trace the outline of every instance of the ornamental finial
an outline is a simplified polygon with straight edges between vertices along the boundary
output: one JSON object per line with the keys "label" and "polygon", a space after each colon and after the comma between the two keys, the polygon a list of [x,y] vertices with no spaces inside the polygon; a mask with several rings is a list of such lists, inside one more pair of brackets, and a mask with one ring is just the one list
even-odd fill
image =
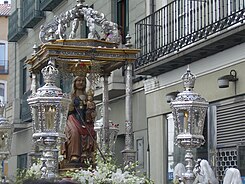
{"label": "ornamental finial", "polygon": [[189,66],[188,64],[187,72],[186,73],[182,75],[181,79],[183,80],[183,84],[185,89],[185,91],[191,91],[193,90],[196,78],[196,77],[195,75],[191,73]]}
{"label": "ornamental finial", "polygon": [[125,46],[128,48],[131,48],[132,47],[131,38],[130,34],[128,33],[126,36],[126,42]]}
{"label": "ornamental finial", "polygon": [[54,64],[51,60],[47,63],[49,64],[41,70],[42,74],[43,74],[44,82],[47,83],[55,83],[55,81],[59,72],[57,68],[55,68]]}

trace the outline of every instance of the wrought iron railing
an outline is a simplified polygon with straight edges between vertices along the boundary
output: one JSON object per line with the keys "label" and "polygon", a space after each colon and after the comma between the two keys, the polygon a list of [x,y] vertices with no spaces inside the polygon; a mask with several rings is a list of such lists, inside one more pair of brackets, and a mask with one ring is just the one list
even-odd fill
{"label": "wrought iron railing", "polygon": [[9,68],[8,67],[8,60],[0,60],[0,74],[8,74],[9,69],[8,71]]}
{"label": "wrought iron railing", "polygon": [[149,64],[157,60],[158,58],[182,49],[187,46],[206,38],[211,35],[221,33],[220,31],[231,28],[234,26],[242,25],[245,18],[244,14],[245,12],[245,0],[175,0],[152,14],[139,21],[135,25],[136,38],[135,42],[136,48],[140,49],[141,51],[135,63],[135,67],[136,69]]}

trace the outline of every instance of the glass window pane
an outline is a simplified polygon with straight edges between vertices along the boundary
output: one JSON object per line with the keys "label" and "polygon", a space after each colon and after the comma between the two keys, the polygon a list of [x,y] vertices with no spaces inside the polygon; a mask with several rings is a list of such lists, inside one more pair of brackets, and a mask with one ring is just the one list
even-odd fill
{"label": "glass window pane", "polygon": [[[174,122],[172,113],[167,115],[168,129],[168,179],[169,183],[172,183],[174,178],[173,174],[175,166],[179,163],[186,165],[185,158],[186,151],[182,148],[180,148],[176,145],[175,144],[176,134]],[[193,149],[193,153],[194,159],[195,160],[198,158],[208,160],[207,141],[208,143],[207,136],[207,120],[205,120],[204,128],[203,133],[205,140],[206,141],[204,145],[197,149]],[[183,112],[183,118],[185,117]],[[194,165],[194,160],[193,163]]]}
{"label": "glass window pane", "polygon": [[5,44],[4,43],[0,43],[0,65],[4,65],[5,55]]}
{"label": "glass window pane", "polygon": [[0,96],[4,97],[4,88],[0,88]]}
{"label": "glass window pane", "polygon": [[119,29],[121,33],[122,38],[122,42],[125,43],[125,37],[128,31],[128,14],[129,16],[128,0],[121,0],[117,2],[117,23],[119,27]]}
{"label": "glass window pane", "polygon": [[5,102],[4,98],[5,96],[5,84],[4,83],[0,83],[0,100],[1,102]]}
{"label": "glass window pane", "polygon": [[23,169],[27,168],[27,154],[20,154],[22,155],[18,155],[17,158],[17,168],[19,169]]}
{"label": "glass window pane", "polygon": [[23,84],[22,82],[23,89],[22,93],[24,94],[26,92],[27,86],[27,80],[26,82],[27,78],[27,68],[23,68]]}

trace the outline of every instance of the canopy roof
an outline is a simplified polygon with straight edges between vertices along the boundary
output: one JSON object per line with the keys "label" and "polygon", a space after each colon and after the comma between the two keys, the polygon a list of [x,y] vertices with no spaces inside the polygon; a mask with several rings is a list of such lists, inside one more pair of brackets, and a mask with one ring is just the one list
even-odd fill
{"label": "canopy roof", "polygon": [[79,70],[79,68],[84,67],[88,68],[93,65],[97,65],[97,71],[92,71],[99,73],[109,73],[114,70],[119,68],[127,62],[132,62],[136,59],[136,55],[139,51],[138,49],[118,48],[116,44],[104,41],[92,39],[71,39],[69,40],[57,40],[53,42],[45,43],[41,45],[39,50],[29,59],[25,62],[31,65],[31,71],[35,73],[39,71],[46,65],[49,60],[54,60],[58,68],[61,67],[65,67],[66,71],[71,73],[75,70]]}

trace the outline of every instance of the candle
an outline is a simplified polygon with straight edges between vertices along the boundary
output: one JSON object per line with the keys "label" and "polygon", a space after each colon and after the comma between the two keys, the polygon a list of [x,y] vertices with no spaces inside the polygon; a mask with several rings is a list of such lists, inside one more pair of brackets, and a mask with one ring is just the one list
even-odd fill
{"label": "candle", "polygon": [[188,111],[185,111],[184,114],[184,132],[185,134],[188,130]]}

